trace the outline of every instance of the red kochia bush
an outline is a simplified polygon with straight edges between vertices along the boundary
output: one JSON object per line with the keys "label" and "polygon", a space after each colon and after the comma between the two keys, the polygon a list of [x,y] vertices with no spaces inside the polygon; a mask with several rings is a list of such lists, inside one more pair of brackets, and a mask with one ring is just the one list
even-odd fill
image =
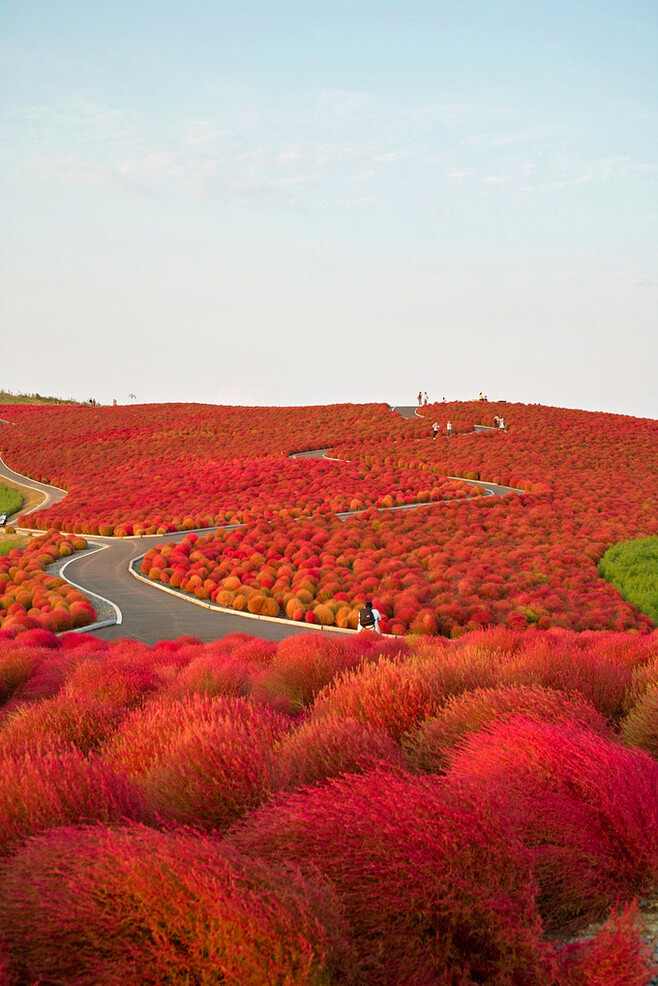
{"label": "red kochia bush", "polygon": [[532,850],[541,887],[540,908],[550,928],[579,927],[602,917],[616,900],[628,901],[653,883],[658,875],[658,765],[642,751],[629,750],[593,732],[567,723],[556,725],[520,718],[504,723],[498,723],[467,737],[462,747],[452,754],[446,782],[489,806],[491,811],[507,818],[521,840]]}
{"label": "red kochia bush", "polygon": [[64,689],[65,693],[73,698],[94,697],[102,701],[107,700],[130,707],[140,704],[144,697],[160,687],[161,681],[142,653],[139,643],[134,646],[134,655],[125,646],[126,642],[122,641],[109,655],[83,660],[68,678]]}
{"label": "red kochia bush", "polygon": [[579,695],[572,695],[537,686],[520,686],[504,688],[478,689],[450,698],[437,715],[428,719],[405,738],[405,755],[410,765],[419,770],[427,772],[441,772],[445,769],[449,753],[468,733],[477,731],[494,722],[505,722],[520,715],[546,722],[571,722],[605,734],[608,722]]}
{"label": "red kochia bush", "polygon": [[277,784],[284,788],[291,788],[312,784],[343,773],[359,773],[371,768],[378,762],[385,761],[390,764],[402,766],[402,756],[398,745],[385,731],[353,719],[334,716],[329,716],[305,722],[296,730],[284,736],[276,751],[275,775]]}
{"label": "red kochia bush", "polygon": [[608,718],[618,717],[622,713],[625,695],[632,680],[632,671],[628,663],[601,649],[593,647],[589,648],[579,646],[577,633],[561,638],[552,632],[526,637],[525,646],[506,663],[504,684],[535,684],[550,688],[580,693],[591,705]]}
{"label": "red kochia bush", "polygon": [[420,778],[378,769],[362,775],[348,775],[291,795],[280,803],[256,811],[232,835],[232,841],[242,850],[273,863],[288,859],[316,867],[333,882],[343,901],[367,970],[363,983],[462,986],[473,983],[540,984],[550,981],[544,974],[540,924],[534,904],[535,885],[529,856],[509,833],[503,821],[475,804],[465,804],[450,794],[440,779]]}
{"label": "red kochia bush", "polygon": [[567,947],[562,957],[559,981],[563,986],[646,986],[658,970],[652,958],[652,947],[643,939],[637,906],[635,902],[619,912],[614,909],[609,920],[594,937]]}
{"label": "red kochia bush", "polygon": [[134,779],[145,793],[152,810],[169,820],[209,828],[223,827],[245,811],[259,804],[272,783],[275,741],[288,726],[287,720],[271,710],[241,698],[194,696],[178,701],[160,697],[126,718],[103,751],[105,761]]}
{"label": "red kochia bush", "polygon": [[96,759],[86,759],[80,751],[72,749],[66,751],[8,756],[0,760],[0,855],[7,853],[18,842],[30,835],[55,826],[93,822],[117,822],[126,817],[137,817],[142,809],[134,789],[121,777]]}
{"label": "red kochia bush", "polygon": [[4,873],[0,901],[0,920],[12,983],[44,982],[83,986],[93,983],[120,986],[168,986],[185,983],[205,984],[322,986],[354,982],[354,960],[334,893],[316,878],[304,878],[293,867],[274,869],[245,858],[205,837],[187,832],[165,833],[136,826],[122,829],[62,828],[33,839],[11,859]]}
{"label": "red kochia bush", "polygon": [[308,704],[338,673],[357,666],[363,657],[361,649],[353,645],[351,639],[316,633],[308,633],[289,637],[278,643],[275,653],[267,667],[263,669],[258,685],[258,690],[273,696],[285,695],[296,709]]}
{"label": "red kochia bush", "polygon": [[14,709],[4,722],[0,722],[0,756],[20,754],[48,749],[65,749],[73,746],[85,753],[95,748],[112,733],[125,713],[123,708],[113,703],[90,699],[74,700],[61,693],[54,697],[37,703],[24,704]]}
{"label": "red kochia bush", "polygon": [[228,651],[217,650],[202,646],[194,649],[200,653],[194,657],[186,667],[182,668],[166,689],[166,694],[178,698],[188,695],[224,695],[243,696],[248,694],[251,689],[251,684],[253,668],[247,663]]}
{"label": "red kochia bush", "polygon": [[0,644],[0,705],[8,701],[17,689],[31,678],[37,668],[44,659],[43,651],[36,647],[18,646],[14,644]]}
{"label": "red kochia bush", "polygon": [[387,731],[396,739],[419,722],[436,712],[440,703],[440,695],[431,666],[411,659],[400,661],[381,659],[374,663],[341,675],[318,695],[311,709],[312,718],[317,719],[332,715],[349,717]]}

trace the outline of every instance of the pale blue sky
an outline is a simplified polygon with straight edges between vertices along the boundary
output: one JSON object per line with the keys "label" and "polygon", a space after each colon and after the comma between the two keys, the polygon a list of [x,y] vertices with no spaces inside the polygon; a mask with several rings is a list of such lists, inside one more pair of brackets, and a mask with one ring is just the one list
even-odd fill
{"label": "pale blue sky", "polygon": [[0,387],[125,403],[132,392],[142,401],[192,400],[239,404],[296,404],[380,400],[407,404],[421,388],[433,398],[489,397],[658,416],[657,81],[658,9],[653,1],[508,0],[276,2],[206,0],[94,3],[87,0],[4,0],[0,5],[1,321],[4,353]]}

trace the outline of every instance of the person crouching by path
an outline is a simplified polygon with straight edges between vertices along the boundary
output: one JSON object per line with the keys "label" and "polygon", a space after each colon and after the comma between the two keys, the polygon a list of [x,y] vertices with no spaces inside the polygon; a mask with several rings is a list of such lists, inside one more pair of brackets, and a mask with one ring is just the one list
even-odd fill
{"label": "person crouching by path", "polygon": [[364,608],[359,611],[359,622],[357,632],[366,629],[372,629],[380,635],[379,623],[381,619],[381,615],[377,609],[374,609],[371,601],[366,601]]}
{"label": "person crouching by path", "polygon": [[439,425],[437,421],[435,421],[432,425],[432,430],[433,434],[432,436],[434,440],[436,439],[439,429]]}

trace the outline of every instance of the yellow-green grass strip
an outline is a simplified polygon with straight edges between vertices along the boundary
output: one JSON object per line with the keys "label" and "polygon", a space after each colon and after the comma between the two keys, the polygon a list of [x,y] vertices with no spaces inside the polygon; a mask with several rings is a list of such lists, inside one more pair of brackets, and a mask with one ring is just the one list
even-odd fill
{"label": "yellow-green grass strip", "polygon": [[633,604],[658,624],[658,536],[653,535],[641,539],[618,543],[609,548],[599,563],[599,571],[603,578],[614,585],[620,592],[625,600]]}

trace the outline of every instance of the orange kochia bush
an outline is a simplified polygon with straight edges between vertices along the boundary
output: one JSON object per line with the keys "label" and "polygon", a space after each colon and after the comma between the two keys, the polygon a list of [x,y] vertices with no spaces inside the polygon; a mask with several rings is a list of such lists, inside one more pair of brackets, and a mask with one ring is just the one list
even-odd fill
{"label": "orange kochia bush", "polygon": [[21,633],[28,629],[41,628],[55,633],[91,624],[96,616],[93,606],[82,593],[62,579],[46,572],[46,566],[87,547],[86,539],[79,537],[66,537],[51,531],[46,537],[34,537],[25,549],[12,548],[6,556],[0,557],[0,639]]}

